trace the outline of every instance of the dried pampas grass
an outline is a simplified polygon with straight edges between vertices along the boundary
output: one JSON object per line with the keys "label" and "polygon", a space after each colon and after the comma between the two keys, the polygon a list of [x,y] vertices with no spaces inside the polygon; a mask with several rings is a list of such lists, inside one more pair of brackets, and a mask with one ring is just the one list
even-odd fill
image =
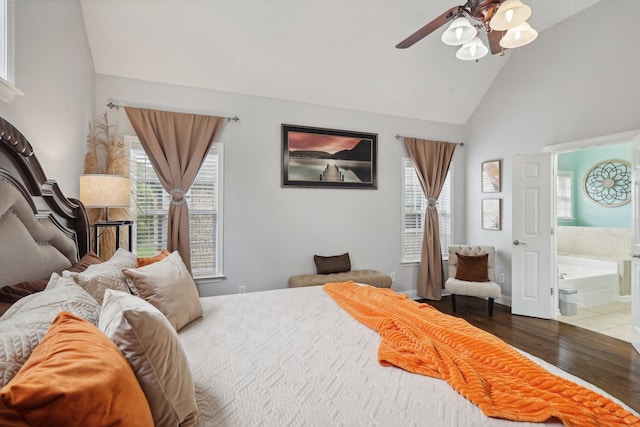
{"label": "dried pampas grass", "polygon": [[87,136],[86,141],[87,149],[84,160],[83,173],[86,174],[95,174],[99,173],[98,148],[99,142],[95,136],[95,130],[89,122],[89,133]]}
{"label": "dried pampas grass", "polygon": [[[117,133],[117,126],[109,124],[107,112],[97,121],[95,126],[89,125],[89,133],[86,140],[87,149],[84,160],[84,174],[108,174],[129,176],[130,163],[128,150]],[[96,250],[98,255],[105,260],[109,259],[115,252],[115,228],[101,228],[99,234],[99,246]],[[126,220],[131,219],[131,211],[126,208],[111,208],[109,212],[109,220]],[[97,208],[87,208],[88,216],[91,224],[105,220],[105,209]],[[128,241],[128,230],[122,230],[120,241],[121,245]],[[91,228],[91,239],[93,243],[95,230]]]}

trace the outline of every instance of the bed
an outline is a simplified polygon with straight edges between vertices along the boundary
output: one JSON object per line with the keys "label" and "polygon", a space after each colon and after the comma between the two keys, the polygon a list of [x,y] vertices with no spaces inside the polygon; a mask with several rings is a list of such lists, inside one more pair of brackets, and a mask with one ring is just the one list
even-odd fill
{"label": "bed", "polygon": [[[410,425],[453,426],[562,425],[556,418],[543,423],[517,422],[489,417],[444,381],[378,363],[380,336],[345,310],[320,286],[211,297],[198,297],[192,279],[185,277],[176,254],[163,253],[152,259],[140,259],[120,249],[111,260],[93,260],[89,247],[87,215],[79,201],[65,197],[55,182],[47,179],[26,138],[7,121],[0,119],[0,204],[3,208],[0,221],[0,291],[20,282],[47,279],[45,288],[14,300],[0,319],[0,419],[3,425],[84,425],[311,426]],[[606,396],[604,392],[530,355],[524,355],[547,370]],[[126,281],[87,281],[89,271],[100,271],[101,277],[125,271]],[[186,291],[174,292],[171,287],[158,288],[171,274]],[[632,425],[637,413],[612,398]],[[51,363],[51,353],[70,358],[69,364]],[[75,390],[54,391],[60,382]]]}

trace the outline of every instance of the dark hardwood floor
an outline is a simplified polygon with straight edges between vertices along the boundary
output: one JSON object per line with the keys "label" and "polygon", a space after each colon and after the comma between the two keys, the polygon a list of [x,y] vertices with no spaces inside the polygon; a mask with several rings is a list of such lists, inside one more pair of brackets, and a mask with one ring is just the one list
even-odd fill
{"label": "dark hardwood floor", "polygon": [[477,327],[492,333],[511,345],[548,362],[606,391],[635,410],[640,412],[640,356],[629,343],[621,340],[561,322],[515,315],[511,315],[510,307],[495,303],[493,318],[488,317],[487,301],[479,298],[460,296],[456,296],[457,313],[452,312],[450,296],[444,296],[441,301],[419,300],[435,307],[445,313],[460,317]]}

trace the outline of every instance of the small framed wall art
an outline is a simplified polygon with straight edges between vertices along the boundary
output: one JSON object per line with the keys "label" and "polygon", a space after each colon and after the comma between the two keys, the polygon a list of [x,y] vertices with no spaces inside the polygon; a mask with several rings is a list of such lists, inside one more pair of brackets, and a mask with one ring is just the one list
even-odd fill
{"label": "small framed wall art", "polygon": [[377,134],[342,130],[298,126],[282,124],[282,187],[342,188],[349,189],[377,189]]}
{"label": "small framed wall art", "polygon": [[494,198],[496,199],[482,199],[481,218],[482,225],[482,229],[491,230],[501,230],[501,217],[502,199]]}
{"label": "small framed wall art", "polygon": [[489,161],[482,162],[481,167],[481,177],[482,193],[497,193],[501,191],[501,160],[491,160]]}

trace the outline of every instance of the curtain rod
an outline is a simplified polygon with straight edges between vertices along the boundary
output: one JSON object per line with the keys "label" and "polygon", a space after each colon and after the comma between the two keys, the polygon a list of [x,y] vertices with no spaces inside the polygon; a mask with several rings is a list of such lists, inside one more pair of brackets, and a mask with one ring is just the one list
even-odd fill
{"label": "curtain rod", "polygon": [[[406,137],[398,134],[396,134],[395,137],[396,139],[401,140],[399,139],[404,138]],[[464,143],[462,142],[458,143],[454,143],[461,146],[464,146]]]}
{"label": "curtain rod", "polygon": [[[110,101],[110,102],[105,105],[111,109],[119,109],[120,107],[124,107],[127,105],[115,104],[115,103]],[[227,122],[234,121],[236,122],[240,120],[238,116],[233,116],[235,117],[222,117],[222,118],[227,120]]]}

